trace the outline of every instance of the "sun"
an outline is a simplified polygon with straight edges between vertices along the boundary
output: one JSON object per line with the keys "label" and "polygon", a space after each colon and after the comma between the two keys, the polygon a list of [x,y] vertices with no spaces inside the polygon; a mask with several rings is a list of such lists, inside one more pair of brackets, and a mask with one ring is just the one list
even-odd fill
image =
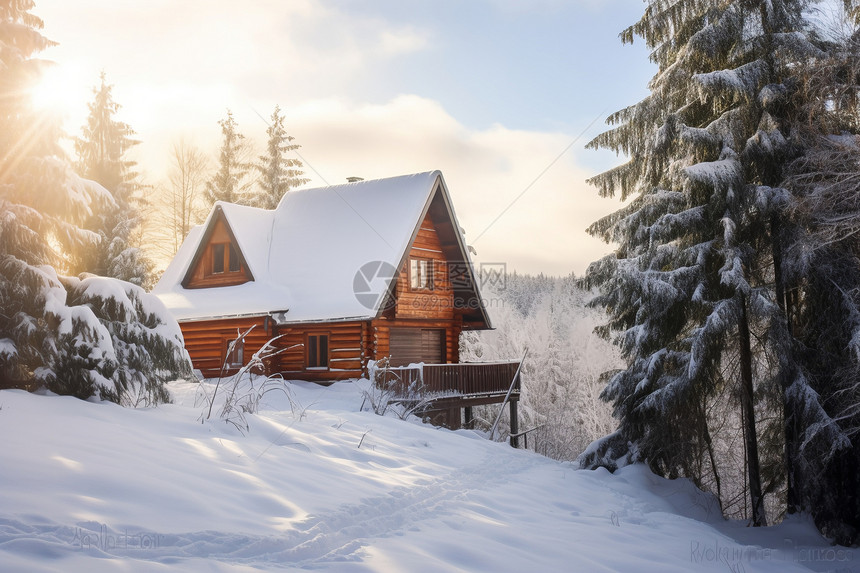
{"label": "sun", "polygon": [[91,93],[92,87],[87,85],[81,80],[81,76],[73,67],[54,64],[45,69],[39,82],[34,85],[30,91],[31,104],[37,112],[53,114],[62,120],[66,120],[77,113],[85,103],[87,95]]}

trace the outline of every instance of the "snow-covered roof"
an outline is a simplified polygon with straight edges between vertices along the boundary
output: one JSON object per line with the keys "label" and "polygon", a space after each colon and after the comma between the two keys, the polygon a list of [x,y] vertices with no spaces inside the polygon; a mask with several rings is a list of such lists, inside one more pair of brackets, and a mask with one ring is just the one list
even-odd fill
{"label": "snow-covered roof", "polygon": [[[376,304],[367,304],[374,296],[355,297],[356,274],[366,263],[379,262],[399,269],[407,254],[409,246],[435,192],[442,193],[445,203],[450,206],[450,200],[440,171],[423,173],[288,192],[274,211],[218,202],[203,225],[191,231],[153,291],[179,320],[187,320],[277,313],[278,322],[330,321],[375,318],[395,277],[386,276],[370,281],[364,295],[375,295]],[[235,237],[254,280],[241,285],[206,288],[184,288],[183,283],[200,250],[208,229],[221,212]],[[461,234],[458,240],[464,261],[469,259]],[[455,230],[460,228],[450,210]]]}

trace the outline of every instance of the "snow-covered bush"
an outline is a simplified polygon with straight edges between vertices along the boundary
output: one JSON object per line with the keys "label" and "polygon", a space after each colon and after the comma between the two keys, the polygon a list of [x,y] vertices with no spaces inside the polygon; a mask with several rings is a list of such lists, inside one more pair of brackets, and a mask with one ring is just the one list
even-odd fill
{"label": "snow-covered bush", "polygon": [[106,388],[116,364],[112,351],[103,344],[107,333],[88,308],[72,309],[66,305],[67,294],[56,273],[51,267],[30,265],[12,256],[0,257],[0,299],[2,303],[2,331],[6,351],[0,367],[3,377],[4,386],[35,390],[39,388],[62,389],[62,393],[86,398],[98,393],[98,388]]}
{"label": "snow-covered bush", "polygon": [[87,276],[81,279],[67,278],[61,279],[68,292],[68,305],[75,307],[84,306],[90,309],[107,333],[116,366],[111,379],[114,388],[102,391],[102,396],[127,406],[147,406],[169,401],[169,396],[164,387],[164,382],[191,376],[191,365],[179,326],[158,298],[133,284],[115,279]]}
{"label": "snow-covered bush", "polygon": [[190,375],[191,367],[178,326],[158,299],[130,283],[99,277],[75,278],[61,277],[49,266],[34,267],[7,259],[0,268],[0,293],[4,293],[4,310],[10,313],[11,338],[6,338],[3,346],[9,350],[2,363],[8,385],[33,390],[44,387],[58,394],[71,395],[84,399],[95,397],[109,400],[128,406],[153,405],[170,400],[163,386],[166,381]]}

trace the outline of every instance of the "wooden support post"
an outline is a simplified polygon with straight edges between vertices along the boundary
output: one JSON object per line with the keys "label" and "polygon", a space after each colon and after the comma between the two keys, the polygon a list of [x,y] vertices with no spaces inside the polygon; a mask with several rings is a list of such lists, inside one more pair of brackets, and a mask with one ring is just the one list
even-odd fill
{"label": "wooden support post", "polygon": [[472,428],[473,420],[472,407],[467,405],[464,409],[464,427],[470,429]]}
{"label": "wooden support post", "polygon": [[449,429],[456,430],[461,428],[461,413],[459,407],[452,407],[447,410],[446,419],[447,422],[446,425]]}
{"label": "wooden support post", "polygon": [[510,430],[511,438],[510,442],[512,447],[518,448],[519,444],[519,436],[516,435],[519,434],[517,409],[518,400],[512,398],[509,403],[510,407]]}

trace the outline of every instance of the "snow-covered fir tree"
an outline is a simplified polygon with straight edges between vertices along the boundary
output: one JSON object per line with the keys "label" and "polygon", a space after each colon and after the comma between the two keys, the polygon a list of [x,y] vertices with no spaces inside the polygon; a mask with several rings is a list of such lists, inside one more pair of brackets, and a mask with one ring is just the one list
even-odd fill
{"label": "snow-covered fir tree", "polygon": [[245,180],[251,166],[247,160],[249,147],[244,135],[237,130],[238,126],[231,112],[228,108],[226,118],[219,121],[223,138],[219,158],[218,170],[212,178],[207,182],[205,193],[206,202],[211,205],[218,201],[231,203],[248,204],[251,198],[247,196],[248,184]]}
{"label": "snow-covered fir tree", "polygon": [[99,86],[93,89],[94,99],[90,104],[87,122],[82,128],[82,136],[76,139],[75,146],[78,160],[76,166],[79,174],[83,177],[97,182],[110,191],[114,199],[114,206],[96,211],[87,226],[102,237],[98,247],[87,251],[78,265],[78,270],[118,278],[139,285],[148,285],[152,265],[141,249],[135,235],[140,225],[139,205],[142,200],[135,194],[142,189],[138,173],[134,171],[136,163],[126,157],[127,152],[140,142],[132,137],[136,134],[129,125],[115,118],[120,106],[112,97],[112,86],[106,82],[106,75],[102,72]]}
{"label": "snow-covered fir tree", "polygon": [[56,356],[64,341],[59,326],[69,333],[87,326],[67,313],[62,298],[58,301],[53,295],[59,286],[54,272],[46,266],[66,264],[66,253],[80,252],[96,244],[98,237],[80,227],[79,223],[90,214],[90,204],[99,201],[109,203],[110,199],[99,186],[89,185],[74,175],[62,159],[62,153],[58,146],[58,126],[32,108],[26,92],[37,81],[45,62],[32,57],[52,43],[39,32],[43,25],[41,20],[29,13],[33,2],[5,2],[0,4],[2,21],[0,32],[0,186],[0,348],[0,376],[4,386],[34,388],[45,384],[52,375],[42,367]]}
{"label": "snow-covered fir tree", "polygon": [[[831,419],[831,433],[811,431],[820,418],[802,410],[796,412],[795,430],[797,439],[788,452],[794,459],[794,501],[802,509],[810,508],[818,524],[828,535],[844,543],[856,542],[860,523],[860,501],[841,492],[860,490],[860,350],[860,245],[857,234],[860,226],[860,186],[856,181],[860,160],[860,108],[857,97],[860,85],[860,37],[856,34],[836,37],[829,53],[801,70],[799,91],[804,95],[798,107],[797,138],[803,142],[804,153],[789,166],[785,186],[791,190],[794,203],[781,227],[791,243],[784,256],[785,305],[791,330],[799,341],[797,355],[809,385]],[[837,431],[850,440],[850,447],[837,435]]]}
{"label": "snow-covered fir tree", "polygon": [[300,148],[299,144],[292,143],[295,139],[288,134],[284,125],[284,117],[281,113],[280,107],[276,105],[266,132],[268,136],[266,152],[254,166],[260,176],[257,182],[259,190],[253,201],[254,205],[266,209],[275,209],[285,193],[307,182],[308,178],[303,178],[302,164],[300,160],[292,157],[288,157],[288,153]]}
{"label": "snow-covered fir tree", "polygon": [[[649,85],[651,93],[642,101],[609,117],[615,127],[592,140],[590,147],[611,149],[629,156],[628,162],[590,180],[604,196],[634,197],[628,206],[594,224],[589,231],[619,245],[617,253],[590,266],[586,281],[602,289],[596,303],[608,309],[611,318],[601,333],[616,340],[627,360],[627,368],[612,376],[601,396],[612,402],[620,424],[618,431],[595,443],[581,458],[582,465],[612,467],[633,461],[644,461],[659,475],[691,477],[697,484],[719,491],[729,465],[714,445],[733,441],[720,433],[733,432],[743,435],[746,502],[731,508],[732,499],[721,499],[728,514],[745,514],[757,526],[786,509],[812,508],[811,498],[798,496],[801,481],[812,479],[803,469],[805,444],[827,442],[838,452],[851,444],[815,390],[791,332],[786,309],[786,263],[791,244],[788,215],[794,200],[784,183],[786,168],[809,144],[798,136],[798,110],[804,103],[798,75],[834,49],[809,15],[818,2],[804,0],[768,1],[650,0],[641,20],[622,33],[624,42],[643,37],[659,70]],[[722,407],[733,403],[739,424],[727,424]]]}
{"label": "snow-covered fir tree", "polygon": [[165,400],[163,380],[190,374],[190,365],[176,321],[160,305],[160,301],[131,284],[112,279],[73,279],[60,276],[56,269],[66,271],[86,252],[99,245],[100,235],[82,227],[94,214],[117,206],[112,195],[99,184],[76,176],[59,145],[59,129],[46,114],[34,111],[27,93],[47,64],[33,56],[51,44],[39,31],[44,23],[29,12],[34,3],[26,0],[0,2],[0,201],[0,386],[34,390],[42,388],[83,398],[95,396],[129,404],[150,404]]}

